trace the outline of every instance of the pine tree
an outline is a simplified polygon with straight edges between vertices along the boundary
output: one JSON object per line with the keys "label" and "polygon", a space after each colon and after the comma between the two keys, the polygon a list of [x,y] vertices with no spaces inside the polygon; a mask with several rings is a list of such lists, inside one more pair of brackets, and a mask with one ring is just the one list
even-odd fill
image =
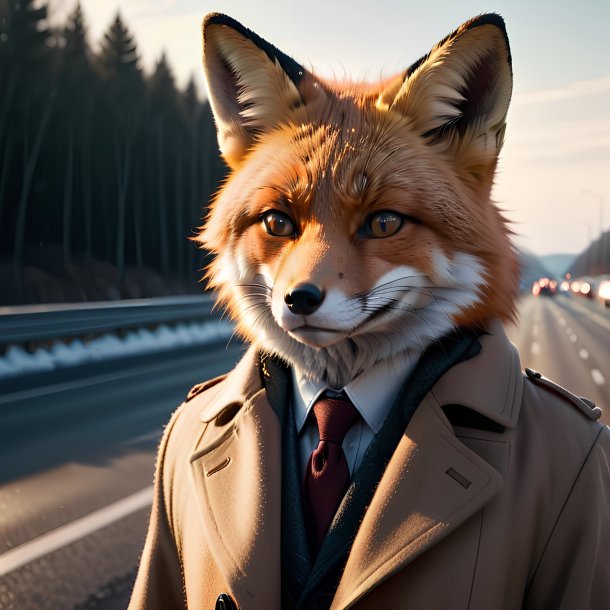
{"label": "pine tree", "polygon": [[[187,234],[191,234],[194,229],[201,224],[202,203],[201,196],[201,186],[204,176],[200,168],[201,140],[198,127],[202,110],[202,105],[199,100],[195,83],[192,75],[183,94],[183,105],[187,119],[188,128],[188,139],[185,139],[185,144],[188,144],[188,221]],[[202,267],[201,257],[193,243],[189,241],[187,253],[187,265],[185,270],[188,277],[193,271]]]}
{"label": "pine tree", "polygon": [[201,110],[201,103],[200,103],[195,82],[194,77],[191,75],[183,95],[184,105],[187,115],[189,121],[197,120],[198,117]]}
{"label": "pine tree", "polygon": [[177,95],[177,91],[175,83],[175,79],[168,63],[166,54],[164,51],[156,64],[155,70],[150,80],[151,93],[155,96],[165,98],[171,98],[174,102]]}
{"label": "pine tree", "polygon": [[141,76],[139,65],[139,60],[136,43],[123,21],[119,12],[118,12],[113,23],[104,35],[102,43],[101,53],[99,59],[104,75],[108,79],[114,78],[125,79],[135,78]]}
{"label": "pine tree", "polygon": [[81,6],[79,1],[71,15],[68,18],[68,22],[63,31],[64,42],[63,57],[64,65],[68,65],[70,70],[77,70],[82,66],[90,67],[90,51],[87,36],[87,31]]}
{"label": "pine tree", "polygon": [[105,120],[98,128],[106,133],[98,133],[98,137],[106,141],[109,164],[105,168],[109,175],[115,175],[115,191],[106,204],[109,210],[114,207],[114,212],[106,215],[106,229],[111,236],[110,243],[114,245],[114,254],[107,252],[107,258],[115,261],[118,269],[118,277],[119,289],[123,279],[125,264],[125,251],[127,235],[127,212],[128,196],[133,176],[135,155],[141,135],[143,112],[145,105],[145,84],[140,70],[136,44],[118,12],[115,20],[105,34],[99,59],[103,77],[106,83],[105,96],[106,101]]}
{"label": "pine tree", "polygon": [[[35,0],[9,0],[3,12],[1,38],[3,49],[3,72],[1,77],[2,99],[0,103],[0,147],[5,164],[11,163],[11,171],[7,172],[8,184],[0,186],[7,205],[0,204],[3,214],[0,225],[6,228],[0,238],[4,247],[12,243],[15,272],[18,277],[25,243],[26,229],[33,201],[32,190],[34,183],[41,172],[38,163],[52,112],[54,97],[51,66],[53,55],[49,45],[52,37],[47,24],[47,4],[38,6]],[[32,225],[38,233],[34,232],[31,237],[35,239],[43,235],[46,225],[43,221]],[[41,190],[39,195],[41,202],[48,193]]]}
{"label": "pine tree", "polygon": [[[199,280],[204,256],[186,239],[201,222],[205,204],[225,170],[218,153],[214,126],[208,103],[199,101],[192,77],[184,91],[179,91],[166,55],[161,56],[152,74],[146,78],[140,69],[136,43],[119,14],[113,20],[103,38],[99,57],[91,51],[84,13],[78,0],[59,35],[63,43],[54,47],[47,23],[46,0],[0,0],[0,256],[13,256],[16,272],[22,272],[24,261],[67,277],[78,271],[80,252],[116,265],[120,284],[126,265],[134,263],[167,272],[186,273]],[[64,245],[64,268],[60,256],[47,257],[49,251],[38,250],[39,243]],[[103,284],[103,293],[92,279],[91,286],[82,286],[81,293],[97,299],[113,287]]]}
{"label": "pine tree", "polygon": [[46,93],[46,84],[48,80],[48,67],[51,57],[49,46],[50,35],[47,22],[47,5],[35,6],[35,0],[0,0],[0,150],[4,149],[6,133],[8,126],[8,116],[11,115],[11,122],[16,129],[16,125],[35,103],[40,103],[41,94]]}
{"label": "pine tree", "polygon": [[65,172],[58,172],[58,179],[63,178],[63,184],[57,188],[63,202],[63,235],[64,255],[67,265],[71,260],[73,245],[91,255],[92,247],[92,207],[93,191],[92,150],[94,146],[93,124],[96,99],[99,92],[97,80],[92,64],[91,55],[87,37],[87,30],[80,2],[77,2],[75,9],[69,17],[63,32],[64,43],[62,48],[58,86],[58,119],[55,126],[57,141],[55,155],[59,154],[63,164],[67,166]]}
{"label": "pine tree", "polygon": [[177,181],[175,161],[180,154],[180,150],[176,145],[176,133],[179,128],[179,116],[178,95],[173,75],[169,67],[165,53],[162,53],[154,72],[149,82],[150,88],[152,123],[155,137],[154,146],[157,153],[155,173],[157,186],[158,242],[160,249],[160,261],[162,270],[167,274],[170,266],[170,220],[175,218],[167,202],[171,200],[174,213],[181,206],[182,202],[178,200],[172,187]]}
{"label": "pine tree", "polygon": [[0,13],[0,38],[6,47],[9,58],[14,67],[31,70],[38,74],[45,67],[49,59],[49,41],[51,37],[47,22],[47,4],[36,6],[35,0],[3,0],[4,7]]}

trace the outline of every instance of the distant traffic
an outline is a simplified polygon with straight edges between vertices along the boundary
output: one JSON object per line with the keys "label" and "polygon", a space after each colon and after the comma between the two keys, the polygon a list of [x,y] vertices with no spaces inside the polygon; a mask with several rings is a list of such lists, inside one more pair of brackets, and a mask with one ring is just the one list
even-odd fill
{"label": "distant traffic", "polygon": [[599,302],[604,307],[610,307],[610,274],[606,274],[593,277],[591,276],[584,276],[573,278],[568,273],[565,278],[559,281],[553,278],[546,277],[542,277],[538,279],[533,283],[531,291],[534,296],[552,296],[559,292],[572,294]]}

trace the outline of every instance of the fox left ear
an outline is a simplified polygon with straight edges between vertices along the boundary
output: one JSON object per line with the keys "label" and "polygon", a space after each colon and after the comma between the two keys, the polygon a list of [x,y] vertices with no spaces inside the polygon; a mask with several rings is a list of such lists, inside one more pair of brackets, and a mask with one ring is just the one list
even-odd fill
{"label": "fox left ear", "polygon": [[470,20],[436,45],[430,52],[415,63],[400,77],[391,82],[380,94],[377,105],[402,113],[411,123],[418,134],[431,144],[440,144],[450,149],[459,161],[469,164],[464,168],[478,182],[491,180],[499,152],[503,144],[507,113],[512,91],[512,73],[510,49],[503,19],[497,14],[486,14]]}
{"label": "fox left ear", "polygon": [[203,25],[203,62],[211,106],[216,121],[219,145],[223,156],[230,166],[237,167],[260,133],[267,131],[290,118],[292,111],[305,103],[299,85],[308,74],[299,64],[235,20],[223,14],[211,13],[205,19]]}

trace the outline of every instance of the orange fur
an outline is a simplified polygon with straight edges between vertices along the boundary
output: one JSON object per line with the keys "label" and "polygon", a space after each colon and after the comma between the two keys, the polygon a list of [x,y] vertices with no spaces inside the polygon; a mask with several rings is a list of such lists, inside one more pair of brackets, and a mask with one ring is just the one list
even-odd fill
{"label": "orange fur", "polygon": [[[370,342],[382,341],[381,333],[398,332],[391,322],[368,333],[366,323],[351,329],[349,308],[376,290],[376,283],[400,269],[417,271],[419,285],[393,287],[409,294],[397,317],[408,326],[407,304],[413,315],[421,314],[453,290],[461,306],[445,305],[453,325],[484,326],[490,318],[513,319],[519,272],[507,223],[490,198],[511,87],[510,56],[503,29],[494,18],[470,21],[438,45],[414,69],[382,82],[367,85],[327,82],[304,70],[294,83],[282,68],[286,61],[269,56],[270,51],[221,16],[210,16],[204,25],[204,62],[223,155],[234,170],[213,201],[207,221],[197,239],[217,257],[208,270],[209,283],[216,288],[243,335],[290,359],[295,336],[283,300],[290,288],[304,283],[315,284],[326,294],[334,293],[339,308],[336,343],[363,335]],[[397,234],[379,239],[362,236],[362,228],[373,213],[387,209],[407,218]],[[288,215],[297,230],[293,237],[268,235],[260,218],[271,209]],[[472,299],[451,282],[463,272],[464,278],[472,278]],[[315,344],[318,356],[326,348],[325,339]],[[366,307],[373,309],[376,300],[370,297]],[[334,320],[328,312],[323,320]]]}

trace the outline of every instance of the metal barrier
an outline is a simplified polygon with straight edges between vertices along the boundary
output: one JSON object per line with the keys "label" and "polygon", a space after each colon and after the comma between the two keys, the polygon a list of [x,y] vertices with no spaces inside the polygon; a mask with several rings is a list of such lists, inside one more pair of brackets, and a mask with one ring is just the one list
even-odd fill
{"label": "metal barrier", "polygon": [[138,328],[188,321],[220,319],[221,311],[212,311],[215,296],[208,294],[202,295],[88,303],[39,305],[10,307],[0,307],[0,347],[8,345],[96,335],[105,332]]}

